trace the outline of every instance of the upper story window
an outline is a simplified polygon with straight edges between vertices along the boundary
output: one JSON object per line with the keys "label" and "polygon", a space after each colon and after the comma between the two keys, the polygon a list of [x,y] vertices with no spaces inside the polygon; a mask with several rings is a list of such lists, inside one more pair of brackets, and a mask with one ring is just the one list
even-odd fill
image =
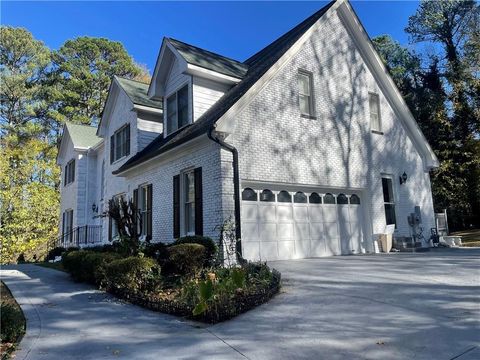
{"label": "upper story window", "polygon": [[370,127],[372,131],[381,132],[381,123],[380,106],[380,102],[379,95],[375,93],[369,93],[369,101],[370,123]]}
{"label": "upper story window", "polygon": [[301,115],[311,117],[315,116],[314,112],[313,89],[313,78],[312,74],[303,70],[299,70],[298,77],[299,99],[299,104]]}
{"label": "upper story window", "polygon": [[110,141],[110,164],[130,154],[130,124],[127,124],[118,130],[111,136]]}
{"label": "upper story window", "polygon": [[73,159],[66,164],[64,174],[64,185],[67,185],[75,181],[75,160]]}
{"label": "upper story window", "polygon": [[189,108],[188,99],[188,85],[186,85],[167,98],[166,126],[166,131],[168,135],[185,126],[189,123],[188,108]]}

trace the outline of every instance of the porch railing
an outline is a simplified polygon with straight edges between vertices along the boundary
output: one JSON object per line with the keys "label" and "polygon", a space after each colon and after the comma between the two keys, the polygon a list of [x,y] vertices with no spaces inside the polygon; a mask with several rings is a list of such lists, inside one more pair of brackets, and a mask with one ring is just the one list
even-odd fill
{"label": "porch railing", "polygon": [[84,226],[77,227],[61,235],[50,243],[50,249],[57,247],[78,247],[91,245],[98,244],[102,242],[102,225],[86,225]]}

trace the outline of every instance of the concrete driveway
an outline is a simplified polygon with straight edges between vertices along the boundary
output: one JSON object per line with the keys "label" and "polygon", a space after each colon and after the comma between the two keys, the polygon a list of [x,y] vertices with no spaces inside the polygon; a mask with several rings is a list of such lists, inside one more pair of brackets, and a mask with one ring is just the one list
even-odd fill
{"label": "concrete driveway", "polygon": [[284,280],[283,292],[268,303],[230,321],[212,326],[206,326],[142,309],[119,301],[88,286],[71,282],[64,273],[29,265],[18,266],[13,270],[2,270],[2,278],[10,288],[28,316],[28,330],[15,359],[87,359],[110,358],[139,359],[233,359],[237,358],[264,359],[480,359],[480,248],[440,250],[422,254],[402,254],[338,257],[275,262],[270,264],[282,272]]}

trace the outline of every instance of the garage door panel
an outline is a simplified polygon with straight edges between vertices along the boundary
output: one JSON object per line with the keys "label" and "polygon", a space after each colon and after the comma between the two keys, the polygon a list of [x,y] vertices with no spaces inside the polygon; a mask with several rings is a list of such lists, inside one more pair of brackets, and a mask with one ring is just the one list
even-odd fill
{"label": "garage door panel", "polygon": [[300,240],[308,240],[309,238],[309,224],[307,223],[295,223],[295,239]]}
{"label": "garage door panel", "polygon": [[277,224],[277,236],[278,240],[293,240],[294,238],[294,224],[292,223],[281,223]]}
{"label": "garage door panel", "polygon": [[308,210],[307,206],[294,206],[294,220],[296,221],[307,222],[308,220]]}
{"label": "garage door panel", "polygon": [[309,221],[323,222],[324,219],[323,214],[323,210],[321,206],[322,205],[310,205],[308,209],[309,217]]}
{"label": "garage door panel", "polygon": [[309,224],[310,230],[310,238],[313,240],[323,239],[325,232],[323,223],[311,223]]}
{"label": "garage door panel", "polygon": [[295,256],[295,242],[293,241],[279,241],[278,243],[278,247],[279,259],[281,260],[290,259]]}
{"label": "garage door panel", "polygon": [[338,221],[342,221],[346,222],[350,221],[350,218],[349,209],[348,205],[338,205]]}
{"label": "garage door panel", "polygon": [[277,227],[276,223],[260,223],[258,233],[259,239],[265,240],[276,241],[277,237],[276,229]]}
{"label": "garage door panel", "polygon": [[249,243],[242,242],[242,254],[244,258],[254,261],[259,261],[260,259],[260,242],[256,241],[254,242],[247,242]]}
{"label": "garage door panel", "polygon": [[336,238],[339,236],[338,231],[338,224],[335,222],[326,222],[325,224],[324,222],[325,236],[327,238]]}
{"label": "garage door panel", "polygon": [[242,226],[242,240],[246,241],[250,241],[259,240],[258,237],[258,224],[256,223],[244,223]]}
{"label": "garage door panel", "polygon": [[260,205],[258,208],[260,221],[268,221],[275,222],[276,220],[276,212],[275,205]]}
{"label": "garage door panel", "polygon": [[278,242],[276,241],[261,241],[260,244],[260,252],[262,260],[278,260]]}
{"label": "garage door panel", "polygon": [[242,206],[242,218],[246,221],[256,221],[258,216],[258,207],[256,203],[248,203],[244,202]]}
{"label": "garage door panel", "polygon": [[292,221],[293,215],[293,209],[291,205],[278,205],[277,208],[277,220],[280,221]]}
{"label": "garage door panel", "polygon": [[296,250],[295,257],[298,258],[303,258],[311,256],[311,249],[310,240],[299,240],[295,241],[295,252]]}
{"label": "garage door panel", "polygon": [[337,209],[336,205],[324,205],[323,209],[324,221],[327,222],[336,222],[337,220]]}

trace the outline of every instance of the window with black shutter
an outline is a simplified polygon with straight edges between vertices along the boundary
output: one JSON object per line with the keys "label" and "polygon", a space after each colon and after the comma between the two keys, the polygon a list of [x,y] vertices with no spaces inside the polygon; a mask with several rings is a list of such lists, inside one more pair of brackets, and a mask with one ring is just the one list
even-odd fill
{"label": "window with black shutter", "polygon": [[64,185],[67,185],[75,181],[75,160],[73,159],[69,161],[65,167],[64,181]]}
{"label": "window with black shutter", "polygon": [[120,159],[130,154],[130,124],[127,124],[118,130],[111,136],[110,141],[110,153],[111,163]]}

